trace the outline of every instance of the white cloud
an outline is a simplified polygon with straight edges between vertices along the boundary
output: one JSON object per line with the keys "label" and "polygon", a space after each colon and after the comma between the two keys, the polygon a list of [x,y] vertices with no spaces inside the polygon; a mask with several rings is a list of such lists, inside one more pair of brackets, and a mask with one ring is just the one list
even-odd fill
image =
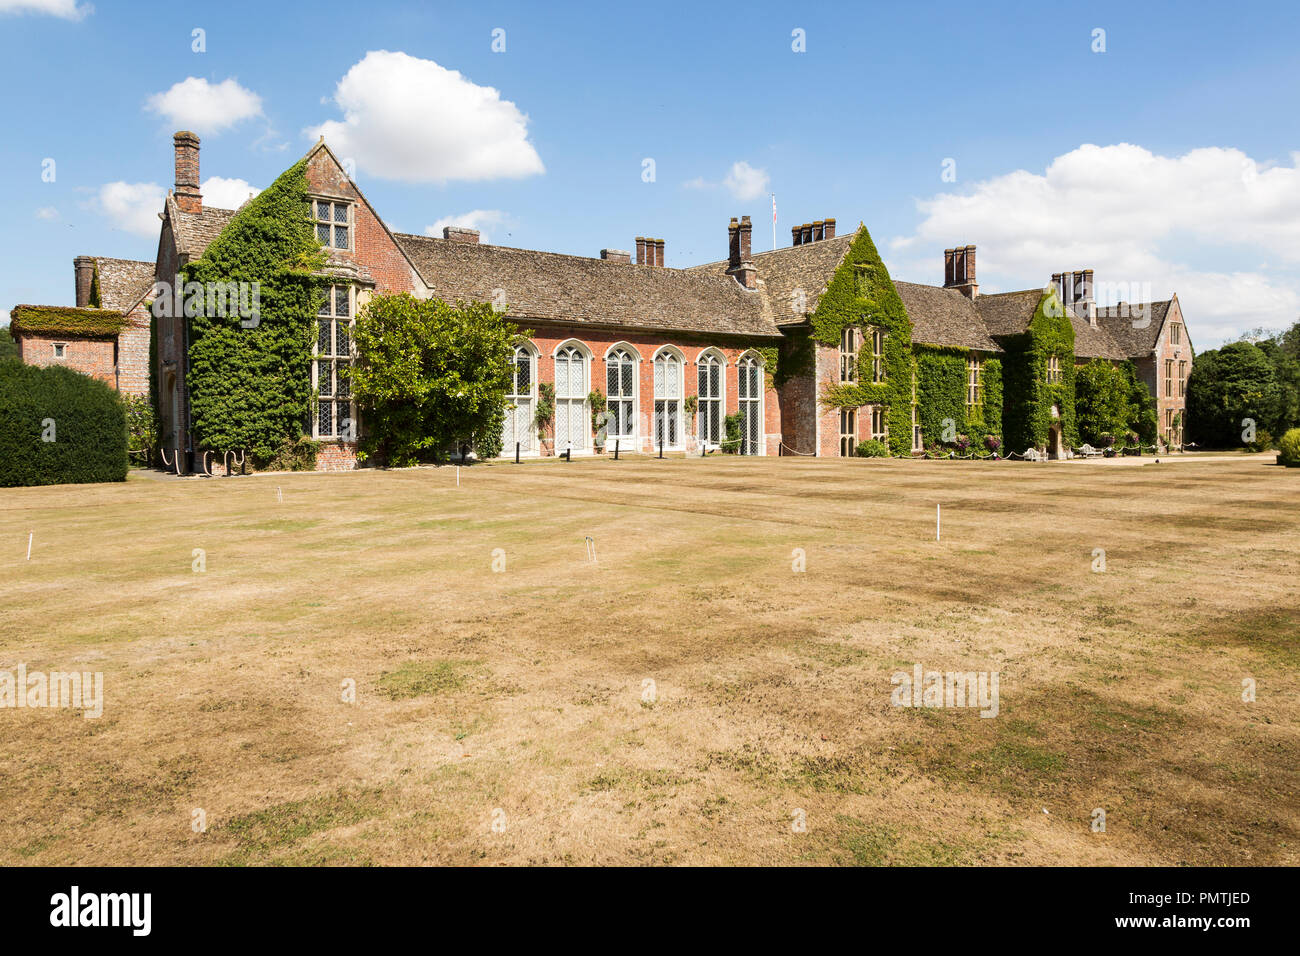
{"label": "white cloud", "polygon": [[135,235],[146,236],[157,236],[160,226],[158,215],[162,210],[166,190],[155,183],[129,183],[118,181],[103,185],[100,189],[94,206],[103,214],[113,221],[116,227]]}
{"label": "white cloud", "polygon": [[5,309],[0,309],[0,327],[7,327],[10,323],[10,317],[9,310]]}
{"label": "white cloud", "polygon": [[1300,262],[1300,154],[1292,154],[1292,166],[1263,165],[1236,148],[1199,148],[1175,157],[1160,156],[1130,143],[1101,147],[1089,143],[1054,159],[1042,174],[1021,170],[976,183],[961,192],[940,194],[916,203],[923,217],[914,234],[891,242],[893,252],[911,257],[899,266],[921,281],[936,281],[942,270],[941,248],[971,242],[978,244],[980,283],[990,289],[1041,287],[1055,271],[1094,268],[1100,302],[1132,298],[1110,284],[1148,289],[1157,300],[1177,291],[1198,347],[1252,327],[1290,325],[1300,311],[1300,295],[1283,268],[1262,265],[1243,270],[1224,265],[1225,257]]}
{"label": "white cloud", "polygon": [[354,159],[358,168],[377,177],[412,182],[520,178],[544,172],[542,161],[527,136],[528,117],[494,88],[476,85],[457,72],[430,61],[391,51],[371,51],[349,69],[337,86],[333,100],[343,110],[344,120],[330,120],[306,131],[313,137],[323,136],[337,155]]}
{"label": "white cloud", "polygon": [[51,221],[55,220],[59,218],[59,212],[57,208],[52,206],[45,206],[37,209],[35,213],[35,217],[42,220]]}
{"label": "white cloud", "polygon": [[441,237],[445,226],[458,226],[480,230],[480,243],[490,243],[489,235],[486,227],[501,225],[506,221],[506,213],[500,210],[483,210],[479,209],[461,214],[449,216],[439,219],[433,224],[425,228],[426,235]]}
{"label": "white cloud", "polygon": [[733,164],[723,182],[735,198],[741,200],[752,200],[764,194],[767,190],[770,178],[766,170],[754,168],[747,161],[739,161]]}
{"label": "white cloud", "polygon": [[88,3],[79,5],[73,0],[0,0],[0,14],[23,14],[27,13],[52,15],[59,18],[76,21],[82,20],[94,11],[94,6]]}
{"label": "white cloud", "polygon": [[237,209],[252,196],[262,192],[243,179],[218,177],[214,176],[202,181],[200,188],[204,205],[227,209]]}
{"label": "white cloud", "polygon": [[164,92],[151,95],[146,104],[146,108],[167,118],[172,126],[202,133],[215,133],[232,126],[239,122],[262,114],[262,98],[230,78],[213,85],[203,78],[189,77]]}

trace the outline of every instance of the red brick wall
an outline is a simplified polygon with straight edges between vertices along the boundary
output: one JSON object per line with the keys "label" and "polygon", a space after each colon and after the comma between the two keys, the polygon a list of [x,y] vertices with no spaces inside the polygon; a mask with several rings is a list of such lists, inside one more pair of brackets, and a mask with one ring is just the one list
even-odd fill
{"label": "red brick wall", "polygon": [[150,313],[146,306],[142,304],[129,314],[130,325],[119,334],[118,341],[118,388],[123,394],[145,396],[149,393],[149,365]]}
{"label": "red brick wall", "polygon": [[[1156,346],[1153,367],[1149,373],[1154,381],[1157,409],[1158,433],[1179,442],[1178,427],[1171,429],[1166,426],[1167,417],[1185,415],[1185,396],[1179,394],[1179,362],[1187,362],[1187,371],[1190,375],[1192,359],[1192,349],[1177,300],[1173,300]],[[1175,345],[1173,332],[1176,325],[1180,330],[1180,341]],[[1166,361],[1172,361],[1172,375],[1166,379]]]}
{"label": "red brick wall", "polygon": [[[621,450],[653,451],[654,369],[653,357],[663,346],[674,346],[684,355],[683,380],[683,398],[698,394],[698,357],[710,344],[702,341],[691,341],[650,333],[623,334],[572,327],[552,327],[537,332],[531,340],[539,353],[537,374],[538,382],[555,383],[554,353],[561,344],[572,339],[584,346],[593,358],[588,364],[588,392],[594,389],[606,394],[606,354],[614,344],[625,343],[636,358],[639,354],[636,411],[637,448],[629,449],[625,442]],[[764,423],[763,454],[776,455],[781,440],[782,410],[780,395],[774,388],[765,388],[763,403]],[[725,359],[725,414],[735,414],[739,407],[737,362],[749,348],[732,345],[715,346]],[[683,415],[684,446],[687,453],[700,451],[695,436],[698,423]],[[542,449],[542,454],[554,454],[550,441]],[[504,449],[502,454],[513,455],[513,449]],[[592,447],[589,434],[588,451]]]}
{"label": "red brick wall", "polygon": [[[91,376],[116,387],[114,352],[115,343],[113,339],[93,339],[21,334],[17,335],[20,357],[27,364],[38,366],[62,365]],[[65,343],[64,358],[54,358],[54,343]]]}

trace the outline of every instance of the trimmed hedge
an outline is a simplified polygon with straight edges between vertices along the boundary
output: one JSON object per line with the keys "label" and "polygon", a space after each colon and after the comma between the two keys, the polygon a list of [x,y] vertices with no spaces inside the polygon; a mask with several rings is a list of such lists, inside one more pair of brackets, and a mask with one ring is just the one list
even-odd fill
{"label": "trimmed hedge", "polygon": [[1300,428],[1293,428],[1285,433],[1279,443],[1279,449],[1277,459],[1278,463],[1290,467],[1300,467]]}
{"label": "trimmed hedge", "polygon": [[97,338],[118,336],[127,326],[130,321],[122,312],[102,309],[49,306],[15,305],[11,311],[10,329],[14,333],[25,334],[61,335]]}
{"label": "trimmed hedge", "polygon": [[124,481],[128,472],[126,410],[115,391],[104,383],[62,366],[38,367],[15,361],[0,362],[0,487],[54,484]]}

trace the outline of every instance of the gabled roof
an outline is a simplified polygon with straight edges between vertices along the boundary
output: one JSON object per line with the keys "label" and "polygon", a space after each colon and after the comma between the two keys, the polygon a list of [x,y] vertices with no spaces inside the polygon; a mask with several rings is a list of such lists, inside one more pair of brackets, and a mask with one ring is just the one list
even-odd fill
{"label": "gabled roof", "polygon": [[989,335],[996,337],[1021,334],[1027,330],[1043,294],[1042,288],[1001,293],[978,295],[976,301],[978,309]]}
{"label": "gabled roof", "polygon": [[102,309],[128,312],[152,291],[155,275],[155,263],[104,257],[92,257],[94,259]]}
{"label": "gabled roof", "polygon": [[765,313],[759,293],[745,290],[731,278],[697,271],[639,265],[553,253],[398,233],[395,238],[437,296],[445,301],[492,301],[503,290],[509,317],[516,321],[541,320],[604,327],[612,326],[719,334],[778,336],[780,331]]}
{"label": "gabled roof", "polygon": [[172,223],[178,252],[192,260],[201,257],[209,246],[224,230],[237,211],[208,206],[203,206],[201,213],[188,213],[181,210],[170,194],[166,201],[168,213]]}
{"label": "gabled roof", "polygon": [[[751,255],[772,322],[780,326],[801,324],[813,312],[837,269],[844,259],[856,235],[855,231],[836,237]],[[728,260],[723,260],[692,267],[686,271],[704,273],[725,277],[734,284],[735,280],[726,275]],[[799,289],[803,292],[804,312],[797,311]]]}
{"label": "gabled roof", "polygon": [[912,325],[912,340],[916,343],[939,346],[960,347],[988,351],[1000,351],[1000,347],[991,338],[976,303],[956,289],[896,281],[894,285],[905,307]]}
{"label": "gabled roof", "polygon": [[[1123,351],[1126,357],[1138,358],[1148,356],[1155,348],[1172,300],[1133,304],[1127,303],[1097,309],[1098,320]],[[1142,327],[1134,328],[1134,322]]]}

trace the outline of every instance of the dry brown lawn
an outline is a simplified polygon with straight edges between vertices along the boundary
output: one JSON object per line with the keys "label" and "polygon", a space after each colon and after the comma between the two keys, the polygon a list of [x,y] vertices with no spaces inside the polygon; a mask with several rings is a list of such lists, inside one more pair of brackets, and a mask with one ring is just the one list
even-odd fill
{"label": "dry brown lawn", "polygon": [[[0,709],[0,862],[7,864],[1295,864],[1300,862],[1300,609],[1300,473],[1250,458],[1152,466],[712,458],[491,465],[450,469],[173,480],[133,474],[127,484],[0,490],[0,669],[103,671],[104,716],[89,720],[69,709]],[[893,708],[891,674],[919,662],[927,669],[1000,672],[1000,715],[986,720],[973,710]],[[1090,829],[1094,807],[1107,811],[1105,833]],[[935,503],[943,504],[943,540],[934,541]],[[1105,549],[1106,573],[1092,572],[1095,548]],[[1257,682],[1257,700],[1242,701],[1245,678]],[[805,550],[806,572],[792,571],[794,549]],[[206,571],[192,570],[194,548],[205,550]],[[584,536],[593,536],[598,563],[588,563]]]}

